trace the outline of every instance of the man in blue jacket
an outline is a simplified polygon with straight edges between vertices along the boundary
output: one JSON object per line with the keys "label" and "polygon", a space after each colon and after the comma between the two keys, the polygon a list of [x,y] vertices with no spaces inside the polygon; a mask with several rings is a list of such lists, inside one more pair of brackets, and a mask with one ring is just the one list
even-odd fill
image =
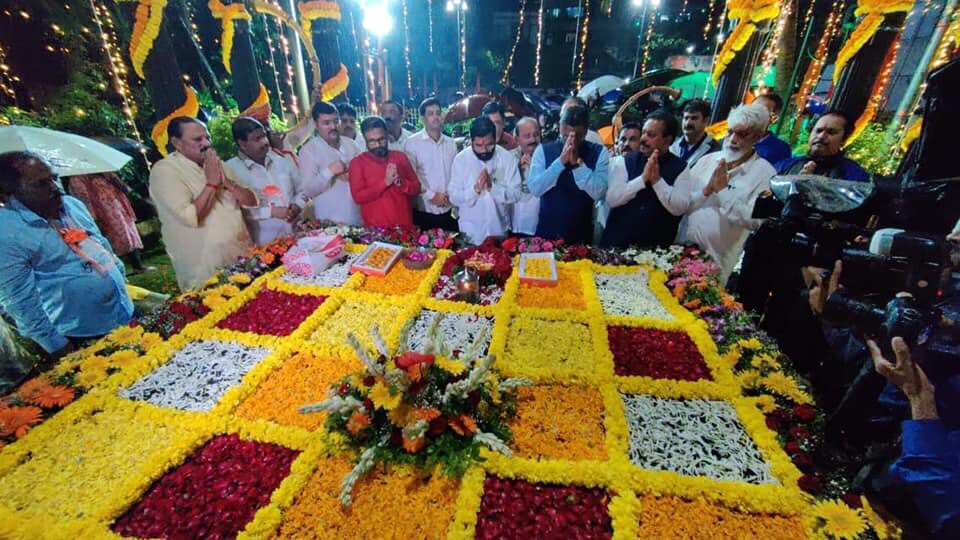
{"label": "man in blue jacket", "polygon": [[593,234],[593,209],[595,201],[605,198],[608,180],[609,153],[605,147],[585,140],[588,124],[588,113],[585,108],[575,105],[563,110],[560,120],[560,140],[540,145],[533,155],[528,185],[530,193],[540,198],[540,206],[537,236],[552,239],[563,239],[572,244],[586,244],[591,242]]}
{"label": "man in blue jacket", "polygon": [[852,132],[855,124],[843,111],[835,110],[824,114],[818,119],[809,135],[807,155],[797,156],[782,160],[773,164],[779,174],[812,174],[853,181],[869,181],[869,174],[855,162],[844,155],[843,144]]}

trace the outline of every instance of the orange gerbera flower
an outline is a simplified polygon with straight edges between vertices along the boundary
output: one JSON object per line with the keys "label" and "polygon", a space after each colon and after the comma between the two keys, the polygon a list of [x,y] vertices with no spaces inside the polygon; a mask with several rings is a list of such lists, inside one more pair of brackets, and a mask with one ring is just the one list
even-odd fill
{"label": "orange gerbera flower", "polygon": [[263,253],[260,257],[263,262],[268,265],[273,263],[275,259],[275,257],[273,253],[267,252],[268,253]]}
{"label": "orange gerbera flower", "polygon": [[16,394],[24,401],[32,402],[37,393],[41,390],[50,385],[48,379],[44,376],[40,376],[24,382],[17,390]]}
{"label": "orange gerbera flower", "polygon": [[402,445],[405,450],[410,453],[415,453],[421,450],[425,446],[426,442],[426,437],[422,436],[414,439],[408,439],[407,437],[403,437]]}
{"label": "orange gerbera flower", "polygon": [[460,414],[460,420],[468,433],[474,433],[477,431],[477,427],[476,423],[473,418],[465,414]]}
{"label": "orange gerbera flower", "polygon": [[419,420],[423,420],[429,422],[437,418],[441,415],[440,411],[434,408],[419,408],[413,411],[414,417]]}
{"label": "orange gerbera flower", "polygon": [[0,436],[6,436],[13,434],[19,439],[25,435],[30,430],[31,426],[42,422],[42,410],[34,406],[23,406],[0,409]]}
{"label": "orange gerbera flower", "polygon": [[87,233],[83,230],[75,228],[60,229],[63,240],[68,244],[74,245],[79,243],[87,238]]}
{"label": "orange gerbera flower", "polygon": [[365,428],[370,425],[371,421],[370,417],[365,413],[357,411],[348,420],[346,426],[348,431],[354,435]]}
{"label": "orange gerbera flower", "polygon": [[683,304],[685,308],[692,309],[696,308],[700,306],[702,302],[700,298],[696,298],[692,300]]}
{"label": "orange gerbera flower", "polygon": [[476,432],[477,428],[475,421],[467,415],[461,415],[457,417],[448,418],[448,423],[452,430],[461,436],[464,436]]}
{"label": "orange gerbera flower", "polygon": [[38,390],[31,402],[46,409],[65,406],[73,401],[75,396],[73,389],[69,387],[60,385],[48,385]]}

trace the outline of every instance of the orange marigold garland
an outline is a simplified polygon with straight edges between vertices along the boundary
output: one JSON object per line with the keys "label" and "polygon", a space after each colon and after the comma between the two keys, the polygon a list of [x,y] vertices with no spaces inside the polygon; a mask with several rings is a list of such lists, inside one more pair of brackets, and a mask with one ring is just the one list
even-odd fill
{"label": "orange marigold garland", "polygon": [[183,116],[196,117],[199,111],[199,103],[196,95],[192,89],[188,85],[184,85],[184,89],[186,97],[185,101],[182,105],[160,120],[154,127],[151,132],[151,136],[161,154],[165,156],[168,152],[166,147],[168,142],[167,129],[168,124],[176,117]]}
{"label": "orange marigold garland", "polygon": [[539,287],[535,285],[520,284],[517,296],[517,304],[522,307],[558,309],[586,309],[579,269],[558,268],[558,280],[555,287]]}
{"label": "orange marigold garland", "polygon": [[604,441],[603,412],[603,399],[597,389],[583,386],[538,385],[519,389],[517,396],[517,419],[511,425],[514,435],[512,446],[516,451],[518,457],[536,459],[591,460],[604,461],[607,457]]}
{"label": "orange marigold garland", "polygon": [[756,29],[756,23],[777,17],[780,11],[780,2],[776,0],[730,0],[728,3],[729,19],[738,21],[737,25],[725,41],[714,62],[712,78],[715,85],[723,72],[736,55],[746,44]]}
{"label": "orange marigold garland", "polygon": [[856,16],[866,15],[851,34],[838,53],[833,72],[833,83],[836,84],[845,66],[876,33],[879,29],[886,14],[909,11],[915,3],[911,0],[860,0],[855,11]]}
{"label": "orange marigold garland", "polygon": [[688,501],[672,496],[646,496],[641,499],[640,525],[638,537],[671,539],[676,538],[696,538],[705,537],[735,540],[745,538],[767,538],[800,539],[807,537],[800,518],[740,513],[702,500]]}
{"label": "orange marigold garland", "polygon": [[221,38],[222,54],[222,62],[227,72],[232,75],[231,59],[236,20],[245,20],[250,21],[252,17],[243,3],[238,3],[225,5],[219,0],[210,0],[208,6],[214,18],[222,19],[222,34]]}
{"label": "orange marigold garland", "polygon": [[132,64],[135,71],[141,78],[146,78],[144,71],[144,65],[151,50],[154,42],[159,33],[163,17],[163,12],[168,0],[139,0],[135,13],[135,21],[133,31],[131,35],[129,50]]}

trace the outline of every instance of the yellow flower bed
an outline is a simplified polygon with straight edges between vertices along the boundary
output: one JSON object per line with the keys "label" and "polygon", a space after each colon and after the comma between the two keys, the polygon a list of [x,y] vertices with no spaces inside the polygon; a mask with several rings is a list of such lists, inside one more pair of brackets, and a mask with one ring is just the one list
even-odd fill
{"label": "yellow flower bed", "polygon": [[558,280],[556,285],[548,287],[524,284],[520,285],[516,301],[519,306],[527,308],[568,309],[586,309],[579,268],[573,268],[558,266]]}
{"label": "yellow flower bed", "polygon": [[325,399],[326,389],[337,380],[361,368],[361,364],[355,358],[345,359],[315,356],[308,353],[301,353],[289,358],[264,381],[234,412],[237,416],[252,420],[262,419],[286,426],[298,426],[312,431],[321,428],[326,418],[325,413],[305,415],[298,412],[298,408],[305,403],[314,403]]}
{"label": "yellow flower bed", "polygon": [[343,509],[337,497],[342,477],[354,466],[347,458],[338,457],[320,460],[315,472],[293,505],[284,513],[282,526],[276,535],[280,538],[328,538],[332,539],[407,538],[442,538],[451,524],[456,506],[458,483],[436,474],[424,481],[414,474],[395,471],[388,473],[381,471],[362,478],[353,491],[354,501],[349,509]]}
{"label": "yellow flower bed", "polygon": [[603,421],[603,398],[595,388],[580,386],[538,385],[521,389],[518,393],[518,418],[511,427],[514,434],[513,447],[518,457],[537,459],[605,460],[607,456],[605,445]]}
{"label": "yellow flower bed", "polygon": [[[282,268],[250,282],[249,276],[231,276],[228,284],[207,292],[215,306],[212,312],[167,341],[123,327],[93,346],[70,356],[63,370],[76,370],[78,382],[91,388],[89,393],[0,452],[0,537],[111,537],[110,525],[138,501],[154,481],[181,464],[195,449],[218,434],[238,433],[242,439],[274,443],[302,451],[287,476],[238,537],[243,538],[384,538],[474,538],[485,476],[603,488],[612,496],[609,506],[614,538],[673,537],[789,538],[842,529],[854,516],[830,506],[816,506],[796,485],[800,476],[761,414],[783,398],[795,403],[810,403],[810,397],[796,381],[782,374],[774,357],[757,354],[752,371],[732,375],[740,352],[758,350],[760,342],[744,341],[721,358],[703,322],[681,306],[665,286],[666,275],[648,268],[650,290],[674,320],[604,315],[593,274],[635,272],[638,267],[606,267],[584,262],[560,264],[557,287],[522,286],[515,272],[507,281],[501,301],[489,307],[429,298],[447,252],[441,251],[432,268],[415,272],[398,265],[384,278],[354,275],[340,288],[299,285],[281,280]],[[411,471],[377,471],[362,478],[353,491],[354,505],[345,509],[337,498],[342,478],[354,465],[336,438],[325,436],[323,414],[301,415],[298,407],[322,399],[331,383],[361,366],[345,339],[352,332],[369,351],[375,349],[369,331],[376,324],[389,350],[397,351],[401,326],[424,309],[485,316],[494,320],[490,348],[502,377],[527,376],[537,384],[520,390],[512,458],[482,450],[485,460],[474,465],[459,482],[434,474],[426,481]],[[728,401],[777,482],[763,485],[641,469],[630,461],[628,424],[622,394],[643,394],[665,399]],[[262,346],[272,350],[227,391],[209,413],[186,413],[120,398],[117,393],[167,363],[177,352],[194,341],[232,341],[244,347]],[[703,355],[714,380],[693,382],[615,376],[607,334],[607,325],[628,325],[687,333]],[[328,299],[288,337],[261,336],[218,329],[214,326],[251,300],[262,287],[298,294],[323,294]],[[147,352],[136,357],[124,351],[98,356],[110,343],[139,343]],[[740,397],[747,388],[764,392],[760,397]],[[374,394],[389,409],[391,395]],[[452,365],[450,359],[437,359],[438,365]],[[353,254],[364,247],[348,246]]]}

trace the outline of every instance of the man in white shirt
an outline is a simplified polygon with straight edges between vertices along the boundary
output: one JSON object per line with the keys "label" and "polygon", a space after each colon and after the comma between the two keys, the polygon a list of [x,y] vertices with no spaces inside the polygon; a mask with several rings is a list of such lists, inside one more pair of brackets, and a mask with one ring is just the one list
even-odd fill
{"label": "man in white shirt", "polygon": [[339,129],[341,136],[354,140],[361,149],[366,145],[362,135],[358,129],[357,114],[356,108],[349,103],[344,102],[335,104],[339,112],[340,124]]}
{"label": "man in white shirt", "polygon": [[704,155],[717,151],[721,146],[720,142],[715,140],[705,131],[708,124],[711,112],[711,106],[706,100],[695,98],[686,102],[683,108],[682,121],[683,136],[676,139],[670,146],[670,152],[686,161],[687,165],[691,167]]}
{"label": "man in white shirt", "polygon": [[753,207],[758,195],[769,188],[769,180],[777,173],[772,165],[755,152],[753,145],[765,135],[769,120],[769,113],[763,105],[755,103],[734,108],[728,118],[729,135],[725,138],[722,151],[706,155],[699,160],[696,165],[680,174],[673,186],[661,181],[656,156],[649,159],[642,176],[650,183],[661,202],[673,215],[685,215],[678,236],[679,242],[699,244],[721,267],[721,283],[725,282],[738,260],[749,231],[760,227],[761,220],[751,218]]}
{"label": "man in white shirt", "polygon": [[518,166],[521,177],[521,193],[518,201],[512,205],[511,214],[511,230],[515,234],[532,236],[536,234],[540,203],[539,198],[530,193],[528,183],[533,154],[539,145],[541,138],[540,127],[536,119],[529,117],[523,117],[515,125],[515,135],[518,145],[511,153],[518,161]]}
{"label": "man in white shirt", "polygon": [[407,139],[413,135],[412,133],[403,127],[404,109],[402,104],[392,100],[387,100],[380,104],[380,112],[387,126],[388,144],[388,150],[395,151],[403,151],[403,147]]}
{"label": "man in white shirt", "polygon": [[479,244],[489,236],[504,236],[510,227],[510,204],[518,201],[521,190],[521,181],[517,160],[506,150],[496,144],[494,124],[487,117],[480,117],[473,121],[470,130],[471,146],[460,152],[454,160],[449,194],[451,203],[458,207],[459,217],[459,229],[470,243]]}
{"label": "man in white shirt", "polygon": [[363,225],[359,207],[354,201],[350,191],[348,171],[350,161],[362,151],[352,139],[340,136],[338,109],[330,103],[321,100],[314,105],[312,113],[317,134],[300,149],[300,165],[303,181],[303,189],[307,196],[313,198],[314,216],[318,219],[329,220],[339,224],[352,225]]}
{"label": "man in white shirt", "polygon": [[432,97],[424,100],[418,108],[425,128],[407,139],[403,146],[403,150],[417,174],[422,186],[422,193],[416,197],[413,218],[414,224],[421,229],[441,228],[451,231],[457,231],[457,221],[451,215],[452,209],[447,192],[450,181],[452,164],[457,154],[456,142],[441,131],[443,114],[440,103],[436,98]]}
{"label": "man in white shirt", "polygon": [[300,172],[291,162],[271,152],[271,147],[263,125],[255,119],[248,117],[239,117],[232,124],[232,133],[239,149],[238,155],[225,163],[240,181],[257,195],[259,206],[243,208],[243,217],[253,241],[258,245],[268,244],[279,236],[293,234],[292,225],[299,217],[308,200],[301,190]]}

